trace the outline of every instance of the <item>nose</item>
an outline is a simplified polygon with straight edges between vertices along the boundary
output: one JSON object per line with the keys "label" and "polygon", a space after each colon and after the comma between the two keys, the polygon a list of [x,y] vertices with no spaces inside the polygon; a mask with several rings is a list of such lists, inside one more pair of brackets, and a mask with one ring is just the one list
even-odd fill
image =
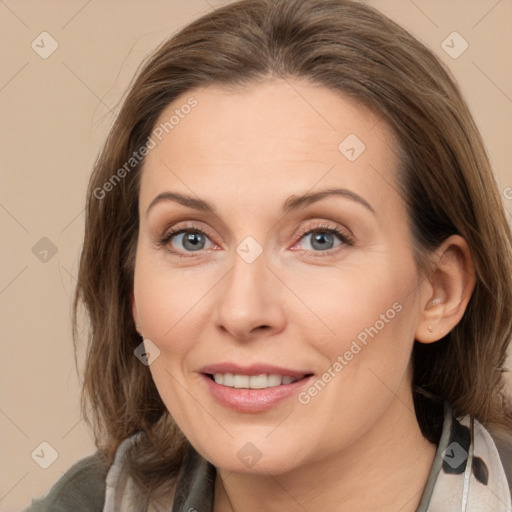
{"label": "nose", "polygon": [[256,260],[249,263],[237,254],[234,254],[233,266],[217,288],[217,292],[214,321],[218,329],[228,333],[236,339],[243,341],[258,337],[275,335],[283,330],[286,322],[283,291],[284,286],[268,266],[264,251]]}

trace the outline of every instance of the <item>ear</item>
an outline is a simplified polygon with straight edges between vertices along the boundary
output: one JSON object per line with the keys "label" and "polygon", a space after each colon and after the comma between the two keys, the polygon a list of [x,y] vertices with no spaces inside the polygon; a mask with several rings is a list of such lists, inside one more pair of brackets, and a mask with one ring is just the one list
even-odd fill
{"label": "ear", "polygon": [[460,321],[467,307],[475,286],[474,266],[468,244],[462,236],[454,235],[446,239],[443,243],[432,255],[433,270],[423,284],[423,289],[420,295],[422,301],[420,315],[420,320],[416,328],[415,337],[418,342],[425,343],[432,343],[446,336]]}
{"label": "ear", "polygon": [[130,299],[132,311],[132,314],[136,328],[137,332],[142,336],[141,328],[139,324],[139,320],[133,289],[132,290],[130,294]]}

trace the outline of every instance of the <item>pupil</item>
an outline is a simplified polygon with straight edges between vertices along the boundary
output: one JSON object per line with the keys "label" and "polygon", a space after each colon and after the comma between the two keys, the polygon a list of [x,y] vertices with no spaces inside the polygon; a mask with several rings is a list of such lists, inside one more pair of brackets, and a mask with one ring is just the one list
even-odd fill
{"label": "pupil", "polygon": [[[332,236],[330,233],[322,232],[313,237],[312,246],[315,248],[325,249],[327,248],[328,249],[332,247]],[[330,245],[327,241],[327,245],[326,242],[325,244],[327,237],[331,237],[331,241]],[[319,244],[316,248],[315,245],[316,243],[320,243]]]}
{"label": "pupil", "polygon": [[191,250],[196,250],[201,249],[200,244],[201,246],[201,235],[198,233],[190,233],[185,236],[184,241],[184,245],[186,248],[188,244],[192,244],[188,247],[193,249]]}

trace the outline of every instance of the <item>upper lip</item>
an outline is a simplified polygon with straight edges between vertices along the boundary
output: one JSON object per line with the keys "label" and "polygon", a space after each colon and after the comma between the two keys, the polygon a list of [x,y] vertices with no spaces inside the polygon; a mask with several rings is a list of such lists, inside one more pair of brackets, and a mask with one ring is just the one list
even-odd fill
{"label": "upper lip", "polygon": [[228,373],[241,375],[254,376],[263,374],[272,375],[270,374],[285,376],[289,376],[298,379],[311,374],[311,372],[303,371],[299,371],[262,363],[256,363],[244,366],[237,364],[227,362],[204,366],[199,371],[205,374]]}

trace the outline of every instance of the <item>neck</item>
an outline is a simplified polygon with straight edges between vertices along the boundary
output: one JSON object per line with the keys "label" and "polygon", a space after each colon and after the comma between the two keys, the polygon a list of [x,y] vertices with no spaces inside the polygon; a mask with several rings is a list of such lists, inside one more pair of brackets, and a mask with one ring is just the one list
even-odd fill
{"label": "neck", "polygon": [[303,465],[283,474],[271,475],[231,473],[218,468],[215,485],[214,512],[272,512],[314,510],[352,511],[413,512],[418,508],[437,448],[422,436],[415,416],[410,385],[407,390],[399,391],[388,409],[375,425],[348,448],[308,465]]}

